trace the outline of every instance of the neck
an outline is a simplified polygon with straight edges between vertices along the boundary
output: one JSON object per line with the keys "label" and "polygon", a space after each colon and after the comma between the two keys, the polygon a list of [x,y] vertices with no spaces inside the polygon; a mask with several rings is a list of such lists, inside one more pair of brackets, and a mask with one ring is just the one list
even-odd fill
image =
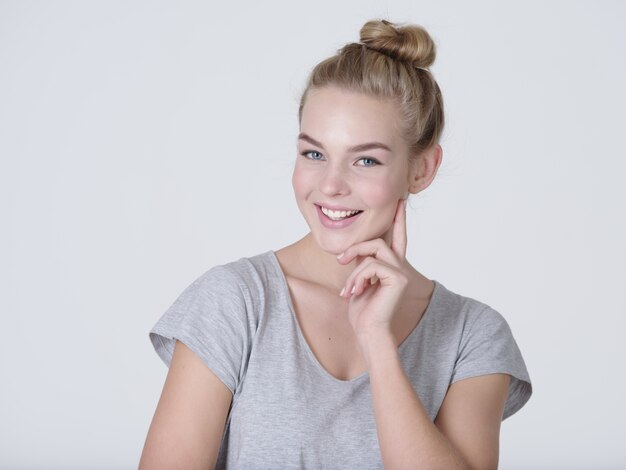
{"label": "neck", "polygon": [[[357,265],[360,260],[356,258],[346,265],[339,264],[335,254],[329,253],[321,249],[310,232],[307,235],[293,244],[287,247],[292,254],[292,259],[294,262],[292,275],[293,275],[324,286],[331,290],[337,290],[337,295],[345,285],[346,281]],[[382,238],[390,245],[391,233],[387,232]]]}

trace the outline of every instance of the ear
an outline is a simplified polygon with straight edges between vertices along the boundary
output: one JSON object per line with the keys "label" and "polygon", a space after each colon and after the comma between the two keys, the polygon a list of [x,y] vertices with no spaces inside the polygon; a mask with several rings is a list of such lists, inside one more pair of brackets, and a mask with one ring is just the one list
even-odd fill
{"label": "ear", "polygon": [[425,189],[430,185],[434,178],[442,161],[443,151],[439,144],[435,144],[422,152],[415,160],[410,170],[409,191],[410,193],[415,194]]}

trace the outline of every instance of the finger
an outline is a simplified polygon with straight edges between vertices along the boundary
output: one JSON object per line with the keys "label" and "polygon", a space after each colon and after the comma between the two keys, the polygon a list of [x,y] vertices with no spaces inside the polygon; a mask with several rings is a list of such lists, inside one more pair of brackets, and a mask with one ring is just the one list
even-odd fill
{"label": "finger", "polygon": [[354,295],[361,295],[365,290],[371,286],[370,280],[374,277],[378,278],[381,286],[400,285],[404,286],[405,283],[398,270],[393,267],[376,261],[364,265],[363,269],[359,269],[352,281],[352,283],[354,290],[350,289],[351,290],[346,289],[348,298]]}
{"label": "finger", "polygon": [[378,276],[378,272],[382,273],[386,272],[389,273],[388,269],[394,269],[394,268],[374,258],[368,257],[351,273],[346,282],[343,292],[343,297],[348,297],[348,298],[356,293],[362,293],[366,287],[380,281],[380,276]]}
{"label": "finger", "polygon": [[377,262],[375,258],[371,257],[365,257],[357,266],[347,278],[343,289],[340,295],[344,297],[348,297],[354,293],[354,289],[356,288],[355,281],[360,273],[368,266],[373,262]]}
{"label": "finger", "polygon": [[401,199],[398,204],[393,226],[391,249],[400,259],[404,259],[406,256],[407,239],[406,218],[406,199]]}
{"label": "finger", "polygon": [[383,261],[389,264],[398,264],[393,252],[391,249],[381,238],[366,241],[355,244],[346,249],[342,254],[337,257],[340,264],[349,264],[353,259],[357,258],[357,262],[366,257],[372,257]]}

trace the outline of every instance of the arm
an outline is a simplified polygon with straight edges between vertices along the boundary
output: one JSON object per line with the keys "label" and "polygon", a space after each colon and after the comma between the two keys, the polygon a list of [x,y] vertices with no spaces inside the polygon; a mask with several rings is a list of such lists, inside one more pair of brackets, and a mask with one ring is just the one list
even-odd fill
{"label": "arm", "polygon": [[[392,319],[414,276],[414,271],[406,259],[406,229],[404,204],[399,202],[393,228],[391,246],[381,239],[362,242],[351,246],[338,258],[339,264],[346,264],[361,256],[361,261],[348,278],[340,296],[349,298],[348,314],[370,374],[370,383],[380,449],[386,468],[465,469],[490,469],[497,468],[499,429],[508,390],[509,375],[494,374],[460,380],[450,386],[435,423],[431,421],[402,367],[391,325]],[[411,286],[408,291],[416,290]]]}
{"label": "arm", "polygon": [[181,342],[177,341],[162,393],[148,433],[139,465],[139,470],[168,469],[201,469],[214,468],[223,434],[225,424],[232,398],[231,392],[197,355]]}
{"label": "arm", "polygon": [[364,351],[370,374],[373,405],[381,451],[386,468],[469,469],[496,469],[498,462],[499,436],[500,424],[508,390],[509,376],[505,374],[493,374],[461,380],[451,385],[434,424],[430,419],[402,368],[393,338],[382,338],[370,341]]}
{"label": "arm", "polygon": [[364,351],[369,370],[373,405],[381,454],[386,468],[395,469],[419,468],[432,469],[469,469],[467,465],[448,439],[443,435],[431,421],[402,368],[394,342],[391,338],[383,338],[370,344],[370,348]]}
{"label": "arm", "polygon": [[507,374],[497,373],[459,380],[449,387],[447,394],[435,420],[437,426],[466,458],[471,468],[482,469],[497,469],[499,456],[499,440],[500,428],[511,377]]}

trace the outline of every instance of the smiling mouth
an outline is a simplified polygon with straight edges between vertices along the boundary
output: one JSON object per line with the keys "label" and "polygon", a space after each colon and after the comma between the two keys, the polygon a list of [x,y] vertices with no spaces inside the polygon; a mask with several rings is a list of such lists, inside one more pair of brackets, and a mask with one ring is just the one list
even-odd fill
{"label": "smiling mouth", "polygon": [[364,211],[358,210],[351,210],[347,211],[339,210],[331,210],[324,207],[320,206],[322,213],[327,216],[330,220],[337,221],[347,219],[355,216]]}

